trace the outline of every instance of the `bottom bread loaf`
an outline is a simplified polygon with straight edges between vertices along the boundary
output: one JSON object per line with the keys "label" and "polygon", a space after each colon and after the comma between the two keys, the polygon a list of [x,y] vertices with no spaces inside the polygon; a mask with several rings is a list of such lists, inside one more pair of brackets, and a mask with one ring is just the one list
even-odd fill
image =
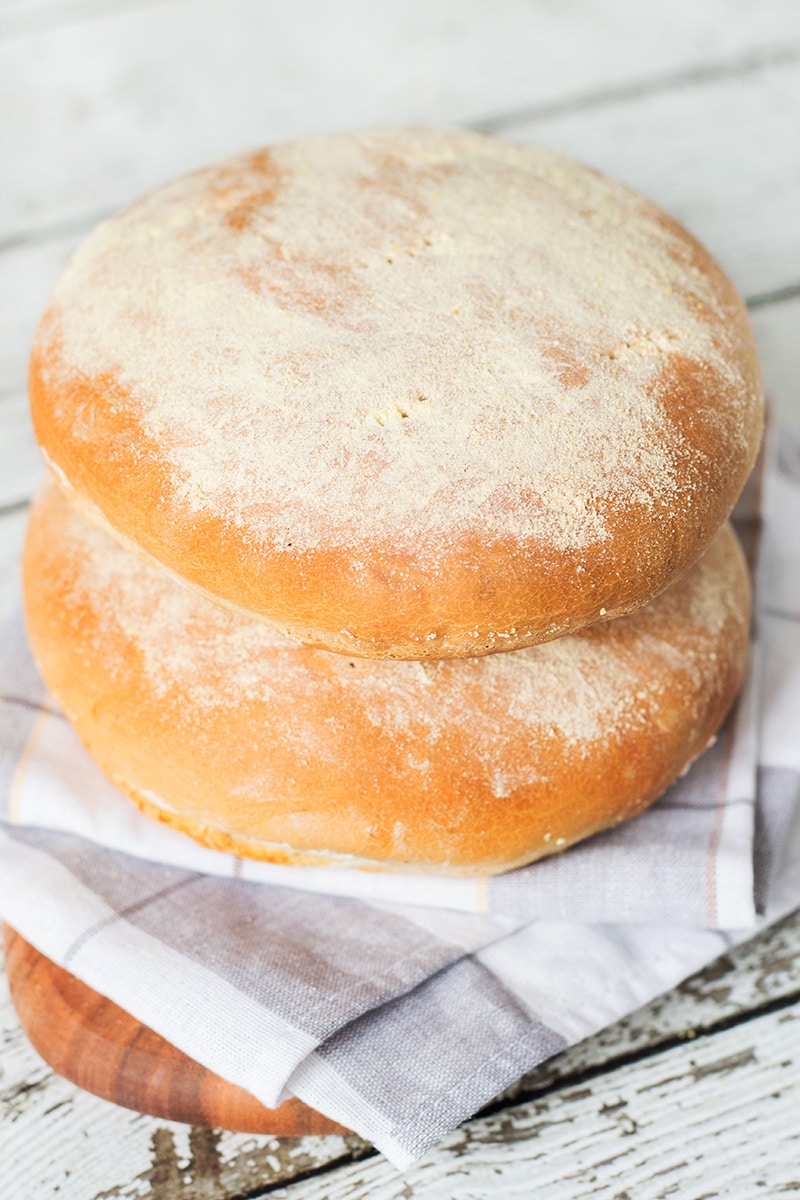
{"label": "bottom bread loaf", "polygon": [[707,745],[732,704],[746,665],[750,586],[741,550],[730,527],[723,527],[700,562],[640,612],[540,646],[478,658],[421,662],[351,658],[293,643],[264,624],[216,605],[116,541],[110,532],[78,512],[52,482],[42,492],[32,510],[25,556],[26,613],[32,646],[46,681],[88,749],[112,781],[147,813],[211,846],[277,862],[471,874],[499,872],[543,856],[644,811]]}

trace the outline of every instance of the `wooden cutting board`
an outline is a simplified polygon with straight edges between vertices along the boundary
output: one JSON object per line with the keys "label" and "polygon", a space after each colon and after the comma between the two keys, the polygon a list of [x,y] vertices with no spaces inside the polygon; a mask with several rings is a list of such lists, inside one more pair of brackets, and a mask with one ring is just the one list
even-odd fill
{"label": "wooden cutting board", "polygon": [[9,926],[3,927],[7,971],[12,998],[22,1027],[36,1050],[54,1070],[82,1088],[105,1099],[149,1115],[204,1127],[293,1137],[311,1134],[350,1132],[294,1098],[273,1109],[266,1108],[245,1091],[229,1083],[197,1063],[132,1016],[38,952]]}

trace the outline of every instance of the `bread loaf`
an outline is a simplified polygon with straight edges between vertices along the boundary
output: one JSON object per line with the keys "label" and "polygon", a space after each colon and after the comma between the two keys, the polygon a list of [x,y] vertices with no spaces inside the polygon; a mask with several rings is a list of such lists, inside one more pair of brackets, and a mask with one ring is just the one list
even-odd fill
{"label": "bread loaf", "polygon": [[762,398],[752,338],[743,304],[720,268],[687,232],[646,199],[557,153],[466,132],[400,129],[311,138],[251,154],[170,183],[98,228],[73,258],[40,325],[31,360],[31,396],[36,435],[55,474],[95,521],[102,516],[118,537],[235,611],[259,617],[295,640],[352,656],[415,659],[473,656],[537,643],[640,608],[694,564],[727,516],[752,464],[760,436]]}
{"label": "bread loaf", "polygon": [[661,595],[634,614],[549,643],[503,654],[429,662],[368,660],[294,644],[263,623],[230,611],[180,584],[85,517],[50,483],[33,507],[25,555],[25,599],[31,643],[45,678],[88,749],[113,781],[147,813],[213,847],[279,862],[332,864],[470,874],[499,872],[552,852],[644,810],[707,744],[723,720],[740,683],[746,656],[749,607],[748,576],[731,527],[723,526],[700,561]]}

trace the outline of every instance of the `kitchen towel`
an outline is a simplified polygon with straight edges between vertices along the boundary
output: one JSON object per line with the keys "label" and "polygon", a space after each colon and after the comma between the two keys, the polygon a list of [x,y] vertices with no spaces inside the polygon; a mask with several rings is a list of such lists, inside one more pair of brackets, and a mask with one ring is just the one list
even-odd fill
{"label": "kitchen towel", "polygon": [[0,912],[28,941],[199,1061],[271,1105],[292,1094],[374,1142],[400,1169],[423,1155],[438,1139],[547,1056],[618,1019],[671,986],[800,902],[800,540],[800,439],[775,433],[768,471],[756,473],[738,509],[739,529],[757,569],[754,651],[748,685],[716,743],[647,814],[550,859],[495,878],[465,880],[270,866],[207,850],[145,819],[103,779],[48,696],[30,659],[19,618],[12,621],[1,646],[3,707],[0,757]]}

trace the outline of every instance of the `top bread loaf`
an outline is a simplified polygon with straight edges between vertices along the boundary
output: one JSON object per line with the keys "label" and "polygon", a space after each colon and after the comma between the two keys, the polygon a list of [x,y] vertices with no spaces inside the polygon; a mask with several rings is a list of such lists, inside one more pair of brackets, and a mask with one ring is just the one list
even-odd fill
{"label": "top bread loaf", "polygon": [[529,645],[635,610],[664,589],[697,559],[728,514],[752,465],[760,436],[763,403],[754,348],[744,305],[720,268],[684,229],[643,197],[555,153],[466,132],[394,129],[310,138],[237,158],[166,185],[94,231],[67,268],[38,330],[31,365],[32,416],[44,455],[75,498],[121,537],[222,602],[266,619],[294,639],[351,655],[403,658],[470,656]]}

